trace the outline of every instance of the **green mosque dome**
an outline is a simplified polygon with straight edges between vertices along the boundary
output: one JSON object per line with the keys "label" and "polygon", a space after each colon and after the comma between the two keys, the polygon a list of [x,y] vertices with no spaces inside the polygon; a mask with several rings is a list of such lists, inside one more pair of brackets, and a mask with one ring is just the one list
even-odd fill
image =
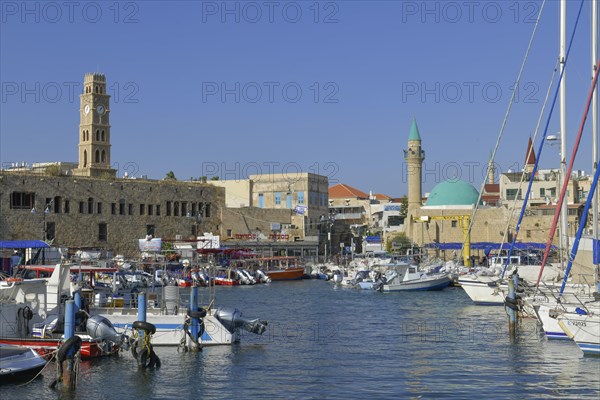
{"label": "green mosque dome", "polygon": [[428,197],[426,204],[426,206],[465,206],[474,205],[480,196],[476,188],[468,182],[461,180],[448,180],[439,183],[433,188]]}

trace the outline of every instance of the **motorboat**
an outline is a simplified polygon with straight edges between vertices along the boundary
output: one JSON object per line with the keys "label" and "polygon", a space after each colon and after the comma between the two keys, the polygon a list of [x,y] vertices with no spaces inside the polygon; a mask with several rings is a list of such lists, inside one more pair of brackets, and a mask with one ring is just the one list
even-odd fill
{"label": "motorboat", "polygon": [[423,271],[419,271],[417,266],[402,262],[400,263],[387,265],[387,270],[385,274],[386,281],[381,290],[385,292],[404,291],[418,291],[441,290],[447,287],[451,281],[448,273],[439,273],[429,274]]}
{"label": "motorboat", "polygon": [[32,379],[46,366],[46,360],[33,350],[29,348],[23,347],[0,344],[0,384],[21,382]]}

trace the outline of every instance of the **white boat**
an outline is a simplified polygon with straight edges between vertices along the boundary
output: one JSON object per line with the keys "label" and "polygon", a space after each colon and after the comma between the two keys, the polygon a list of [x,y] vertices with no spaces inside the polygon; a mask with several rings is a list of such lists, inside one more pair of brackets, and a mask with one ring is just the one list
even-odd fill
{"label": "white boat", "polygon": [[600,356],[600,305],[597,301],[594,306],[588,307],[587,314],[583,314],[587,311],[579,309],[578,312],[569,312],[563,313],[557,316],[558,322],[561,327],[568,337],[574,340],[585,355],[593,355]]}
{"label": "white boat", "polygon": [[0,344],[0,384],[7,383],[15,383],[19,381],[25,381],[33,378],[46,366],[46,361],[36,352],[30,348],[5,345]]}
{"label": "white boat", "polygon": [[388,265],[388,270],[385,275],[386,281],[382,289],[385,292],[400,291],[415,291],[442,290],[450,284],[451,280],[448,274],[444,273],[438,274],[428,274],[424,272],[418,271],[417,266],[404,263],[400,263],[392,265]]}
{"label": "white boat", "polygon": [[[191,335],[188,335],[190,323],[188,308],[181,306],[179,295],[179,286],[165,286],[163,290],[162,300],[148,298],[146,312],[146,322],[153,324],[157,330],[152,339],[153,345],[162,346],[192,346]],[[230,345],[240,339],[240,328],[252,333],[261,334],[266,330],[267,322],[262,320],[243,318],[241,312],[236,309],[213,308],[209,306],[206,310],[206,315],[200,319],[198,344],[202,346],[217,345]],[[90,312],[104,317],[110,320],[118,333],[125,334],[130,333],[134,322],[138,320],[138,309],[130,307],[103,307],[95,306],[90,308]]]}

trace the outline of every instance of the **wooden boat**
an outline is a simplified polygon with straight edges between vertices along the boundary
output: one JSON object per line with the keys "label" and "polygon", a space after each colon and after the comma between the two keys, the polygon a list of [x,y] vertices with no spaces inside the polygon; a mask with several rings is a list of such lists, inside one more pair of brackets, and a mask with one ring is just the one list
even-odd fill
{"label": "wooden boat", "polygon": [[244,262],[244,268],[255,272],[259,270],[263,271],[272,281],[293,280],[297,280],[302,279],[305,274],[305,268],[301,266],[297,266],[298,261],[297,257],[281,256],[276,256],[272,257],[267,257],[253,258],[239,261]]}

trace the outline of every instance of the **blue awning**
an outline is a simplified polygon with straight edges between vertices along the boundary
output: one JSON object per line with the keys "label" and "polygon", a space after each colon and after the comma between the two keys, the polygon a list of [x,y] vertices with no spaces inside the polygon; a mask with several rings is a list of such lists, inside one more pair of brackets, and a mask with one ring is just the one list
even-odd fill
{"label": "blue awning", "polygon": [[51,247],[47,243],[41,240],[17,240],[15,241],[0,241],[0,249],[8,249],[6,248],[12,249],[39,248],[46,248]]}
{"label": "blue awning", "polygon": [[[445,243],[429,243],[424,246],[427,248],[434,248],[444,250],[460,250],[462,247],[462,243],[458,242],[449,242]],[[473,242],[470,244],[471,250],[484,250],[488,251],[493,250],[499,250],[501,247],[501,243],[485,242]],[[514,248],[520,250],[541,250],[545,249],[546,243],[524,242],[515,243]],[[511,243],[504,243],[501,250],[509,250],[511,246]],[[552,244],[551,249],[557,249],[557,246],[553,245]]]}

